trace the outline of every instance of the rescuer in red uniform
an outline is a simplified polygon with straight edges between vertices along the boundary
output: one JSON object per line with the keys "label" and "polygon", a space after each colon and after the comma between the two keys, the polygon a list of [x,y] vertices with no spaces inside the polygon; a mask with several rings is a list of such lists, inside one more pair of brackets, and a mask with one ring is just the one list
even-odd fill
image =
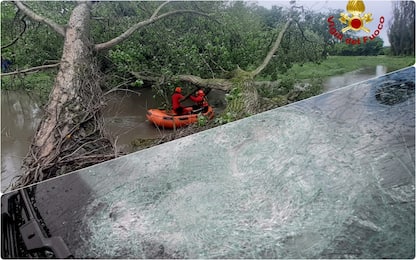
{"label": "rescuer in red uniform", "polygon": [[[174,112],[178,115],[182,115],[191,114],[193,109],[198,109],[202,108],[202,111],[205,112],[208,108],[208,103],[205,97],[203,90],[199,90],[197,91],[195,96],[191,95],[189,96],[185,97],[180,93],[182,93],[182,89],[180,87],[176,87],[175,90],[174,94],[172,96],[172,108]],[[181,101],[182,102],[188,97],[192,100],[192,101],[196,103],[196,106],[190,107],[185,107],[181,105]]]}
{"label": "rescuer in red uniform", "polygon": [[180,103],[186,99],[181,93],[182,93],[182,89],[180,87],[176,87],[175,90],[174,94],[172,96],[172,108],[174,112],[178,115],[189,114],[192,112],[192,107],[183,107]]}
{"label": "rescuer in red uniform", "polygon": [[196,94],[196,96],[190,96],[190,99],[197,104],[198,107],[195,109],[203,108],[203,112],[207,112],[206,111],[208,108],[208,103],[205,97],[205,92],[204,94],[203,90],[198,90]]}

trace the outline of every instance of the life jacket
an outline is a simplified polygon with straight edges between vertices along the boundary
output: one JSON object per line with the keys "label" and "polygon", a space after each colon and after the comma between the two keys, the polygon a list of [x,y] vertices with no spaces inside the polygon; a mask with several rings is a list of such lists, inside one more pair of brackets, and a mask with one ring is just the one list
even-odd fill
{"label": "life jacket", "polygon": [[180,101],[183,97],[183,95],[177,92],[175,92],[172,96],[172,109],[175,110],[180,107],[181,107]]}
{"label": "life jacket", "polygon": [[206,97],[207,96],[204,96],[201,101],[197,102],[197,105],[201,107],[206,107],[210,104],[208,104],[208,101]]}

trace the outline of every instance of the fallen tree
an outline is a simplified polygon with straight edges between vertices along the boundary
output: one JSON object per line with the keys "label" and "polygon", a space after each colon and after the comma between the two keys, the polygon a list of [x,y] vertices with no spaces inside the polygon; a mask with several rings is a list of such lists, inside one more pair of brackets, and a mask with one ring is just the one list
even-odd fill
{"label": "fallen tree", "polygon": [[110,137],[106,134],[103,128],[103,119],[100,111],[103,105],[103,95],[100,84],[102,76],[97,68],[97,63],[95,57],[98,52],[114,47],[129,38],[135,31],[165,18],[181,14],[190,14],[204,16],[209,16],[201,12],[190,10],[177,10],[161,13],[161,9],[169,2],[160,4],[150,16],[149,18],[135,24],[118,36],[106,42],[95,44],[90,34],[90,27],[91,19],[90,15],[93,2],[78,2],[71,14],[68,23],[64,26],[34,12],[25,4],[19,1],[13,1],[17,8],[32,20],[48,25],[51,29],[64,38],[63,53],[59,64],[59,68],[49,100],[44,110],[44,117],[39,126],[31,144],[30,150],[23,163],[22,175],[13,183],[12,188],[21,187],[98,163],[118,156]]}
{"label": "fallen tree", "polygon": [[234,95],[228,101],[224,114],[228,117],[226,122],[228,122],[261,112],[270,108],[287,104],[290,100],[294,100],[300,92],[299,90],[294,90],[287,94],[287,96],[276,99],[264,99],[260,98],[257,90],[259,86],[265,86],[278,85],[278,82],[256,82],[255,78],[265,69],[280,46],[283,38],[285,34],[293,23],[292,17],[288,17],[286,22],[281,29],[278,35],[263,61],[257,68],[251,71],[246,71],[237,66],[235,70],[227,74],[228,78],[213,78],[207,79],[194,75],[176,75],[171,78],[162,80],[158,77],[154,75],[147,75],[140,72],[131,72],[136,78],[153,82],[165,82],[169,81],[174,82],[178,81],[183,82],[188,82],[201,88],[222,90],[228,92],[233,91]]}
{"label": "fallen tree", "polygon": [[[19,1],[15,1],[16,6],[30,19],[47,24],[52,29],[64,38],[63,52],[55,82],[49,101],[45,108],[45,115],[35,135],[28,154],[23,163],[23,173],[15,183],[14,188],[20,187],[79,169],[97,163],[117,157],[115,146],[103,128],[103,120],[100,112],[104,102],[100,81],[103,77],[97,66],[96,56],[98,52],[112,48],[129,38],[135,31],[165,18],[180,14],[188,14],[209,17],[209,15],[198,11],[188,10],[176,10],[159,14],[167,2],[159,5],[148,18],[135,24],[118,36],[106,42],[95,44],[91,38],[89,29],[91,20],[90,13],[93,2],[78,2],[65,26],[56,23],[35,13],[24,4]],[[258,92],[258,86],[273,86],[276,82],[256,82],[255,78],[268,66],[294,21],[292,14],[295,7],[292,5],[292,11],[284,24],[262,62],[258,67],[250,71],[245,71],[238,66],[224,78],[205,79],[195,75],[182,75],[174,76],[167,80],[188,82],[199,87],[224,90],[234,94],[229,100],[224,113],[228,118],[224,122],[232,121],[268,109],[272,106],[287,104],[297,91],[293,91],[283,98],[273,99],[261,99]],[[161,82],[160,78],[143,74],[139,72],[134,72],[136,77]]]}

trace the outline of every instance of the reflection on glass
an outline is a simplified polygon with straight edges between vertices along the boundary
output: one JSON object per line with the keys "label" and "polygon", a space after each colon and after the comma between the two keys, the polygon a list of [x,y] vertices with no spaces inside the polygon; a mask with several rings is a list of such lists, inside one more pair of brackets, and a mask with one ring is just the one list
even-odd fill
{"label": "reflection on glass", "polygon": [[[36,205],[51,233],[62,238],[76,258],[364,258],[411,258],[415,252],[414,160],[415,156],[414,135],[415,120],[414,69],[411,68],[273,110],[88,168],[73,174],[36,185]],[[401,100],[386,104],[379,100]]]}

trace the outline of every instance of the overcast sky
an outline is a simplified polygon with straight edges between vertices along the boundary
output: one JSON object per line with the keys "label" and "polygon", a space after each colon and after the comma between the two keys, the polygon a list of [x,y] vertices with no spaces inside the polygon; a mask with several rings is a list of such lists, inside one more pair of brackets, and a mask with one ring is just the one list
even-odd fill
{"label": "overcast sky", "polygon": [[[361,36],[370,35],[377,29],[381,15],[385,19],[383,28],[380,32],[379,36],[383,39],[385,47],[390,45],[388,40],[387,33],[388,27],[391,20],[393,16],[393,6],[392,1],[388,0],[364,0],[365,8],[364,14],[367,13],[372,13],[373,21],[365,25],[366,27],[370,29],[370,34],[364,32],[360,34]],[[306,9],[313,10],[320,12],[324,12],[335,9],[342,9],[345,13],[348,0],[320,0],[322,1],[306,0],[302,1],[298,0],[295,4],[304,6]],[[255,1],[249,1],[251,2],[255,2],[259,5],[269,8],[274,5],[279,6],[289,6],[289,0],[284,1],[280,0],[278,1],[260,0]]]}

